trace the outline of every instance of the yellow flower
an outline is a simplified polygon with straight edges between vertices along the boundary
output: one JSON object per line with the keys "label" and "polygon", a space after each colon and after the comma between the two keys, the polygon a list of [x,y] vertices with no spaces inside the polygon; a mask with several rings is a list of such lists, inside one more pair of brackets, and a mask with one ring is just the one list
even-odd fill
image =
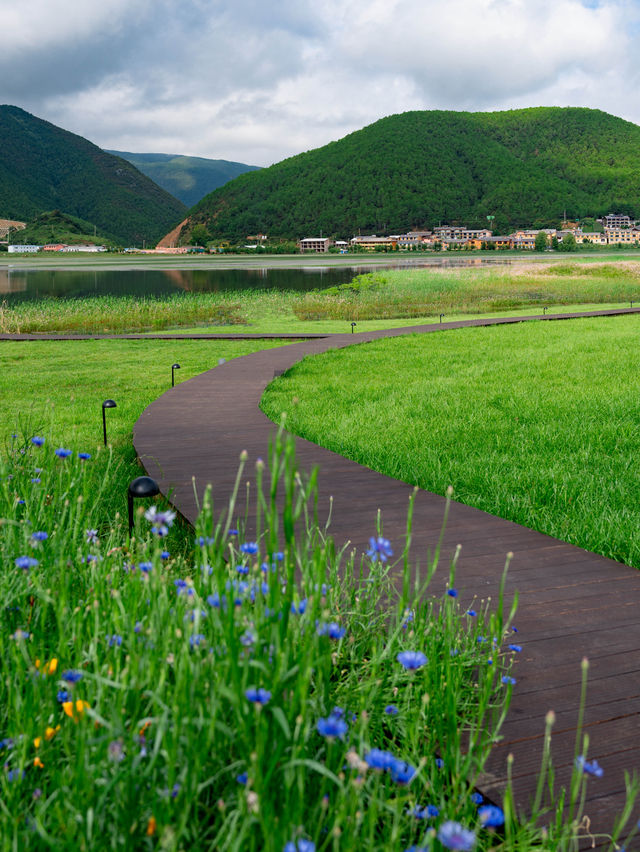
{"label": "yellow flower", "polygon": [[44,666],[43,670],[46,674],[50,675],[55,673],[57,669],[58,663],[58,658],[52,658],[49,663]]}
{"label": "yellow flower", "polygon": [[44,764],[38,756],[34,759],[34,767],[36,767],[40,769],[44,768]]}
{"label": "yellow flower", "polygon": [[90,705],[86,701],[78,699],[75,702],[71,701],[63,702],[62,707],[66,715],[76,721],[82,716],[84,712]]}
{"label": "yellow flower", "polygon": [[37,749],[40,747],[42,740],[42,738],[40,737],[36,737],[33,742],[35,748]]}
{"label": "yellow flower", "polygon": [[48,725],[45,732],[45,738],[48,742],[53,738],[60,729],[60,725],[58,725],[54,728]]}
{"label": "yellow flower", "polygon": [[153,836],[156,831],[157,823],[155,817],[151,816],[149,819],[147,826],[146,833],[147,836]]}

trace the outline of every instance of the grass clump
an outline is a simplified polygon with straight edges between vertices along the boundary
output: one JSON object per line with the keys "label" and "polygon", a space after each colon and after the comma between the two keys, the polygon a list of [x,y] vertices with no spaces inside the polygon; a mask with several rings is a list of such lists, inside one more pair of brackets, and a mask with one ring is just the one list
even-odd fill
{"label": "grass clump", "polygon": [[637,316],[614,317],[472,329],[383,340],[306,359],[271,384],[262,400],[262,409],[276,421],[285,410],[290,431],[388,475],[443,495],[451,484],[458,500],[640,569],[640,513],[635,498],[639,473],[636,458],[640,434],[637,399],[637,365],[633,356],[640,324]]}
{"label": "grass clump", "polygon": [[[137,518],[134,538],[129,539],[117,525],[99,534],[92,529],[103,493],[90,460],[60,456],[28,439],[1,456],[0,499],[3,609],[0,648],[5,667],[0,684],[0,829],[2,849],[49,847],[82,849],[147,848],[210,850],[270,850],[405,849],[411,845],[439,849],[578,849],[585,772],[574,772],[567,820],[541,802],[535,816],[519,820],[508,789],[500,813],[479,809],[472,793],[500,727],[513,686],[509,615],[500,606],[471,615],[455,595],[431,593],[435,561],[413,585],[405,573],[404,592],[395,593],[388,564],[391,545],[375,536],[366,566],[357,565],[313,520],[314,480],[297,473],[291,445],[274,445],[268,470],[255,466],[259,535],[248,539],[234,503],[214,517],[208,495],[195,531],[195,559],[166,556],[164,538],[152,535],[150,526],[163,527],[153,510]],[[281,513],[272,500],[280,487],[288,496]],[[33,491],[32,472],[40,468],[39,491]],[[453,592],[454,564],[447,575]]]}

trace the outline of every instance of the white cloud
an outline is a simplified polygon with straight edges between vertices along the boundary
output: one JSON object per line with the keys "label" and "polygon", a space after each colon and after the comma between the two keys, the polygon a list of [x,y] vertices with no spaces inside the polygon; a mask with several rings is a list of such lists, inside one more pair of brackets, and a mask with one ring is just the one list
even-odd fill
{"label": "white cloud", "polygon": [[306,0],[280,0],[272,5],[256,0],[105,0],[95,4],[79,0],[23,0],[22,5],[0,1],[3,9],[3,50],[0,56],[0,73],[6,98],[105,147],[127,150],[187,153],[265,164],[336,139],[383,116],[409,109],[494,109],[549,104],[594,106],[640,122],[640,105],[634,97],[640,16],[639,0],[446,0],[327,0],[321,7]]}

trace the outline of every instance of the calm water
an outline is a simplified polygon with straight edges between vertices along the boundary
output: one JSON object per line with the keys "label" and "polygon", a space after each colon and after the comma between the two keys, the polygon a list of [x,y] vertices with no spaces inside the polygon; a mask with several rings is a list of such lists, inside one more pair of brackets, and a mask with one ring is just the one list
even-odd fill
{"label": "calm water", "polygon": [[[120,296],[165,296],[180,292],[213,292],[226,290],[269,289],[304,291],[332,286],[349,281],[357,274],[384,268],[384,266],[352,266],[285,268],[174,270],[155,270],[133,269],[122,270],[14,269],[0,269],[0,299],[9,302],[47,297],[62,298],[78,298],[103,295]],[[480,259],[451,259],[439,258],[423,262],[407,264],[406,267],[463,266],[480,265]],[[402,268],[405,264],[394,264],[393,268]]]}

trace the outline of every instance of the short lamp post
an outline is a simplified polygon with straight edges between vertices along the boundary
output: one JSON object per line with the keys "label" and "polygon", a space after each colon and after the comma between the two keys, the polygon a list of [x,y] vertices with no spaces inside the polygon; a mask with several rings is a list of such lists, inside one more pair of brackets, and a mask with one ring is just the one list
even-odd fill
{"label": "short lamp post", "polygon": [[117,406],[116,402],[112,399],[108,399],[102,402],[102,407],[103,429],[104,445],[107,446],[106,416],[106,409],[116,408]]}
{"label": "short lamp post", "polygon": [[161,492],[156,481],[150,477],[146,476],[136,477],[129,485],[128,490],[128,508],[129,534],[131,535],[134,525],[134,514],[133,507],[134,499],[152,497],[157,495]]}
{"label": "short lamp post", "polygon": [[176,363],[174,363],[171,368],[172,372],[172,387],[176,386],[175,385],[175,371],[176,369],[180,369],[180,364]]}
{"label": "short lamp post", "polygon": [[441,313],[439,316],[439,320],[441,324],[442,322],[444,316],[445,315]]}
{"label": "short lamp post", "polygon": [[351,324],[351,331],[352,335],[354,333],[354,329],[357,323],[354,321],[352,321]]}

